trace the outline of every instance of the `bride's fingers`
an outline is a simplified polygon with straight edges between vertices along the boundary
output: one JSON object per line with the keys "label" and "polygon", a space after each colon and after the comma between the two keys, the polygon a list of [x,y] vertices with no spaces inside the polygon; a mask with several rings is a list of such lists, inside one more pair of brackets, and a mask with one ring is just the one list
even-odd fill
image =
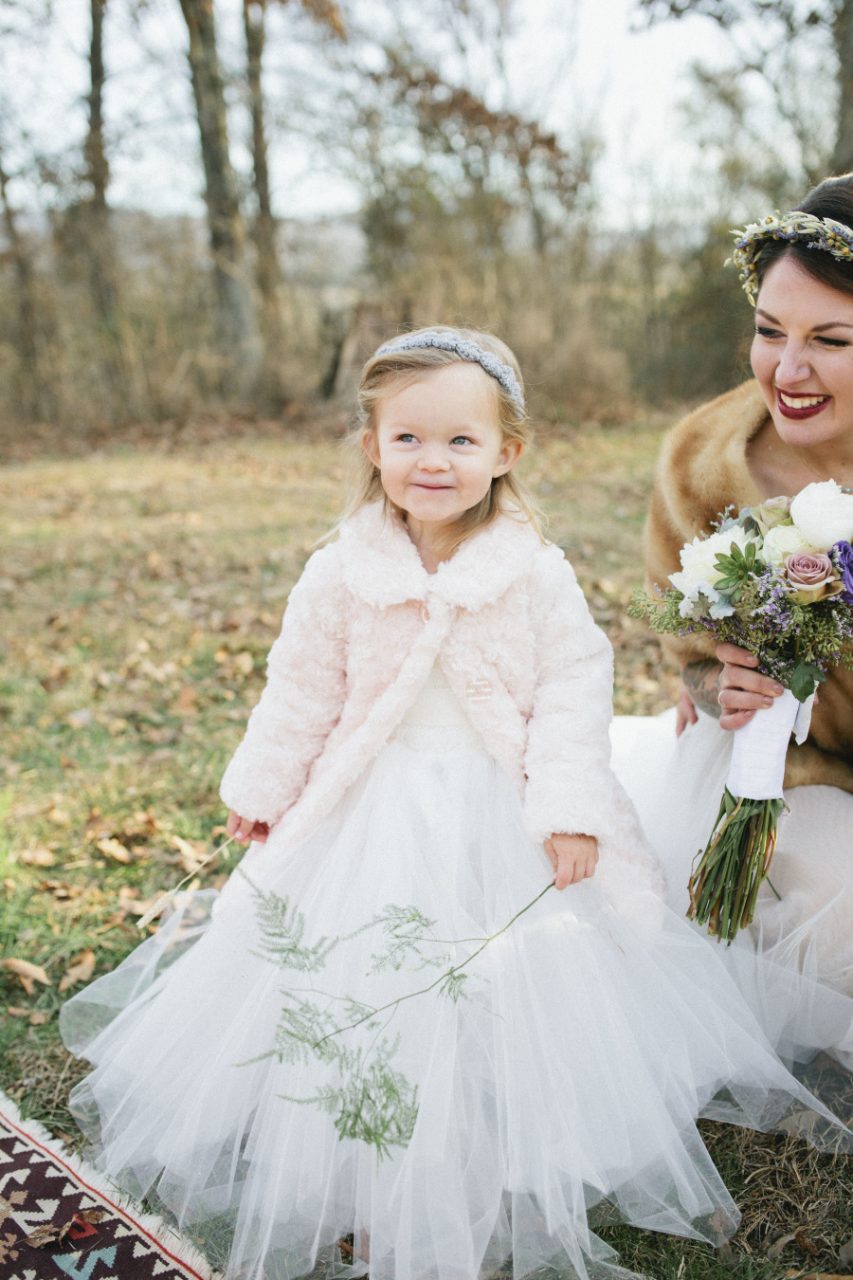
{"label": "bride's fingers", "polygon": [[745,667],[754,668],[758,666],[758,660],[751,652],[733,644],[723,643],[716,646],[715,655],[720,662]]}
{"label": "bride's fingers", "polygon": [[763,693],[737,688],[722,688],[718,695],[718,704],[725,711],[747,710],[752,711],[771,706],[774,698]]}
{"label": "bride's fingers", "polygon": [[735,712],[726,712],[722,714],[719,720],[720,727],[726,730],[732,731],[740,728],[751,720],[755,716],[755,711],[737,711]]}
{"label": "bride's fingers", "polygon": [[781,686],[771,678],[756,671],[726,663],[723,667],[720,675],[719,682],[721,693],[735,691],[744,691],[769,698],[779,696],[783,690]]}

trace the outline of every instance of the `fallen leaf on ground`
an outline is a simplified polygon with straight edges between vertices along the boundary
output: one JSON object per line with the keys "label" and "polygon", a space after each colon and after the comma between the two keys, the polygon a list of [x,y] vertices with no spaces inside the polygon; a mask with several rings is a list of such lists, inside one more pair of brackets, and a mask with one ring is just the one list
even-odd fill
{"label": "fallen leaf on ground", "polygon": [[60,980],[58,989],[60,994],[79,982],[87,982],[92,976],[95,965],[95,953],[91,949],[87,949],[74,959]]}
{"label": "fallen leaf on ground", "polygon": [[49,1245],[58,1243],[63,1240],[74,1227],[82,1223],[93,1224],[100,1222],[107,1217],[106,1211],[97,1209],[80,1210],[64,1223],[60,1224],[54,1224],[48,1223],[36,1228],[31,1234],[25,1237],[24,1242],[34,1248],[43,1248]]}
{"label": "fallen leaf on ground", "polygon": [[118,840],[112,837],[96,840],[95,844],[97,849],[108,857],[122,864],[129,864],[132,860],[132,856],[127,847]]}
{"label": "fallen leaf on ground", "polygon": [[0,961],[0,966],[15,974],[28,995],[32,995],[34,990],[34,984],[38,982],[44,985],[51,985],[51,981],[42,967],[22,959],[8,958]]}
{"label": "fallen leaf on ground", "polygon": [[55,858],[49,849],[39,847],[31,849],[24,850],[17,856],[17,860],[27,865],[46,867],[52,867],[55,863]]}
{"label": "fallen leaf on ground", "polygon": [[191,842],[177,835],[172,835],[168,842],[180,853],[180,863],[184,871],[189,874],[196,871],[206,855],[206,847],[204,842]]}

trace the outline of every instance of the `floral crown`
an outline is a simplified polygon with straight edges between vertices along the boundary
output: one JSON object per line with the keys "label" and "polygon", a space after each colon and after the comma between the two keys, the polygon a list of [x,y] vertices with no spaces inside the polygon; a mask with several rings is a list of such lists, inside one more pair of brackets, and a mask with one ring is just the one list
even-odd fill
{"label": "floral crown", "polygon": [[735,247],[726,265],[732,264],[738,268],[740,282],[752,305],[755,306],[759,287],[756,262],[764,244],[768,239],[802,243],[807,248],[824,250],[841,261],[853,261],[853,229],[830,218],[821,218],[795,209],[783,215],[777,213],[766,216],[763,220],[732,231],[735,241]]}

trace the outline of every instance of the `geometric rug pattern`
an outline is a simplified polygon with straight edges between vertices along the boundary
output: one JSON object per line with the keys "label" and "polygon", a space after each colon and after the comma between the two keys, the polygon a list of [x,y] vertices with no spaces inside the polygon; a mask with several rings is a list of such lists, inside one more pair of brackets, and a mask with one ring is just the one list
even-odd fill
{"label": "geometric rug pattern", "polygon": [[35,1121],[22,1119],[12,1101],[0,1091],[0,1279],[5,1280],[216,1280],[215,1274],[197,1250],[160,1219],[136,1210],[92,1168],[66,1150]]}

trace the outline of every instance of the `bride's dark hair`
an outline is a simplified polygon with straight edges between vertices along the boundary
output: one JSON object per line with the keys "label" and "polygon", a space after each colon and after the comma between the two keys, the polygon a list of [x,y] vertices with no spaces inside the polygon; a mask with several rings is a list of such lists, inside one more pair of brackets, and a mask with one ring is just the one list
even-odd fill
{"label": "bride's dark hair", "polygon": [[[772,264],[784,256],[791,256],[809,275],[830,287],[853,295],[853,261],[839,260],[828,252],[809,248],[804,243],[768,240],[756,257],[755,266],[759,287]],[[841,223],[853,232],[853,172],[826,179],[810,190],[803,200],[795,206],[796,210]]]}

